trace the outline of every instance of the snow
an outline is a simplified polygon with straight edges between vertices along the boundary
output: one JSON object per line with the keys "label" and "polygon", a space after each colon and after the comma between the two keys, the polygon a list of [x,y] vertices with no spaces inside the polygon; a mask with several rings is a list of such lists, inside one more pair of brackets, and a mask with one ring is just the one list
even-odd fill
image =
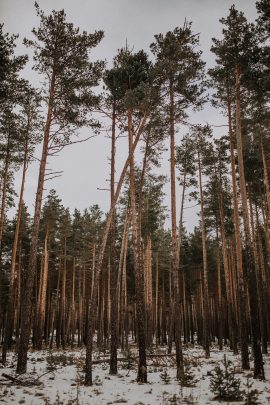
{"label": "snow", "polygon": [[[174,356],[156,357],[149,358],[148,365],[148,384],[137,384],[136,379],[136,369],[128,370],[123,362],[119,362],[119,372],[117,376],[109,376],[109,365],[107,361],[93,366],[94,383],[92,387],[84,387],[83,382],[84,375],[83,370],[85,358],[85,350],[47,351],[29,352],[28,371],[25,379],[40,381],[41,385],[24,386],[12,383],[0,376],[0,404],[18,404],[37,405],[42,404],[53,405],[57,404],[98,405],[121,404],[140,405],[195,404],[203,405],[208,404],[216,405],[221,403],[213,400],[214,395],[210,391],[209,387],[210,381],[210,373],[218,362],[222,362],[225,353],[229,360],[233,361],[237,375],[244,384],[248,375],[252,375],[252,371],[241,373],[239,355],[235,356],[228,348],[223,351],[212,348],[210,358],[205,360],[203,349],[196,347],[184,347],[184,360],[189,363],[197,381],[194,387],[181,387],[175,378]],[[259,391],[259,404],[270,404],[270,355],[265,355],[265,364],[266,381],[251,380],[255,383],[253,387]],[[15,376],[16,355],[9,352],[7,366],[1,368],[0,372]],[[47,358],[52,359],[51,355],[56,356],[65,361],[66,365],[59,363],[55,370],[48,370],[48,362]],[[165,367],[170,377],[170,384],[165,384],[160,375]],[[103,354],[96,352],[93,359],[108,359],[108,354]],[[154,350],[154,354],[166,354],[166,347]],[[132,355],[136,355],[136,347],[132,345]],[[125,354],[119,352],[119,357],[124,358]]]}

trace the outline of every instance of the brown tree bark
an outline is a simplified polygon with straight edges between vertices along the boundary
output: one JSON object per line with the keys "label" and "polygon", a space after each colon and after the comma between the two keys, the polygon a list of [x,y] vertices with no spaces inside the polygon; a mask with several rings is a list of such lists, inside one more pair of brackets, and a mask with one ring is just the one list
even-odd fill
{"label": "brown tree bark", "polygon": [[[230,287],[230,277],[227,252],[227,247],[225,231],[224,223],[225,223],[224,211],[223,202],[223,193],[220,189],[219,196],[219,205],[220,227],[220,232],[222,251],[223,263],[225,278],[226,293],[228,308],[228,317],[229,329],[231,344],[235,354],[237,354],[237,325],[233,305],[232,294],[232,290]],[[220,183],[221,185],[221,178]]]}
{"label": "brown tree bark", "polygon": [[231,100],[229,92],[227,92],[228,123],[229,129],[230,155],[231,170],[232,176],[233,198],[234,227],[234,231],[236,250],[236,260],[238,283],[239,304],[238,308],[239,312],[239,325],[241,352],[241,360],[242,368],[246,370],[250,368],[249,362],[248,345],[247,325],[246,324],[245,310],[247,303],[247,299],[245,291],[245,280],[243,268],[242,251],[242,247],[240,227],[239,205],[238,200],[237,185],[234,150],[233,140],[232,117],[231,104]]}
{"label": "brown tree bark", "polygon": [[[184,370],[182,347],[181,334],[181,320],[180,316],[181,312],[180,298],[179,283],[179,272],[178,249],[177,237],[176,222],[176,201],[175,170],[175,127],[174,123],[175,119],[174,104],[174,99],[173,84],[171,79],[170,84],[170,124],[170,166],[171,188],[171,219],[172,247],[172,267],[174,290],[174,301],[173,305],[174,309],[175,333],[176,357],[177,379],[180,379],[183,374]],[[176,318],[176,313],[179,318]]]}
{"label": "brown tree bark", "polygon": [[201,156],[200,153],[200,144],[198,147],[198,175],[199,179],[200,201],[201,227],[202,242],[203,260],[203,341],[205,353],[207,359],[210,355],[210,340],[209,319],[210,314],[209,311],[209,298],[208,275],[207,259],[206,242],[206,232],[204,214],[204,200],[202,184]]}
{"label": "brown tree bark", "polygon": [[220,248],[219,244],[218,235],[217,236],[216,258],[217,262],[217,278],[218,276],[217,285],[217,296],[218,294],[217,301],[217,313],[218,329],[217,333],[218,337],[218,341],[219,349],[220,350],[224,349],[223,348],[224,326],[222,308],[222,293],[221,272],[220,251],[219,253]]}
{"label": "brown tree bark", "polygon": [[129,147],[130,158],[129,167],[129,186],[131,215],[132,231],[133,264],[135,276],[135,289],[136,311],[137,334],[139,355],[137,379],[138,382],[146,383],[147,381],[146,347],[145,314],[145,306],[144,283],[143,268],[140,264],[140,249],[138,237],[138,232],[137,213],[135,195],[135,178],[134,157],[134,153],[132,152],[133,146],[133,134],[132,111],[130,108],[128,111],[128,125]]}
{"label": "brown tree bark", "polygon": [[241,115],[241,96],[240,73],[240,67],[236,66],[235,84],[236,90],[236,137],[237,143],[238,163],[241,199],[242,204],[243,220],[245,236],[245,245],[247,265],[248,285],[251,321],[252,346],[254,358],[254,378],[264,379],[264,371],[260,340],[260,332],[258,314],[258,295],[256,283],[256,277],[254,264],[254,260],[252,252],[250,229],[247,198],[246,186],[243,155],[242,144]]}
{"label": "brown tree bark", "polygon": [[1,265],[2,257],[2,243],[4,226],[6,207],[7,191],[8,185],[8,181],[10,164],[11,154],[10,148],[11,134],[9,130],[7,142],[6,152],[4,160],[4,165],[2,178],[1,183],[2,186],[1,191],[2,194],[1,199],[0,221],[0,263]]}
{"label": "brown tree bark", "polygon": [[49,266],[48,268],[49,258],[48,245],[49,231],[47,226],[45,237],[44,246],[43,271],[40,278],[39,297],[37,304],[37,314],[36,337],[36,346],[37,350],[42,350],[42,341],[44,329],[46,302],[47,288],[48,274]]}
{"label": "brown tree bark", "polygon": [[66,237],[64,237],[63,255],[63,259],[62,264],[63,264],[62,271],[61,290],[61,294],[60,315],[60,322],[61,338],[61,342],[63,349],[65,349],[66,343],[66,289],[67,269],[67,244]]}
{"label": "brown tree bark", "polygon": [[128,243],[128,235],[130,216],[129,204],[126,209],[126,212],[122,237],[119,263],[118,269],[117,280],[117,306],[119,325],[118,324],[119,330],[119,334],[121,338],[121,346],[124,350],[125,343],[125,339],[124,339],[126,319],[127,307],[127,303],[126,280],[126,258]]}
{"label": "brown tree bark", "polygon": [[[115,375],[117,374],[117,347],[118,343],[117,326],[118,321],[117,294],[117,270],[116,263],[115,240],[115,210],[113,210],[114,214],[112,218],[110,234],[110,269],[111,273],[110,282],[111,280],[110,289],[111,314],[110,331],[111,336],[110,351],[110,374]],[[113,103],[112,120],[111,145],[111,170],[110,183],[111,205],[111,209],[114,201],[115,187],[115,152],[116,130],[116,103],[115,99]]]}
{"label": "brown tree bark", "polygon": [[260,332],[262,347],[263,352],[267,354],[267,322],[264,315],[265,313],[264,295],[263,293],[261,273],[260,265],[258,248],[256,230],[255,232],[254,216],[253,207],[251,199],[251,188],[248,183],[248,194],[249,194],[248,198],[249,206],[250,222],[251,228],[252,244],[254,259],[255,270],[256,284],[258,292],[258,308],[259,312]]}
{"label": "brown tree bark", "polygon": [[267,163],[265,154],[265,150],[262,138],[261,139],[260,145],[261,149],[261,153],[263,165],[264,184],[266,197],[268,212],[270,216],[270,191],[269,180]]}
{"label": "brown tree bark", "polygon": [[28,142],[26,140],[24,150],[24,157],[22,173],[22,177],[18,208],[17,218],[12,248],[11,263],[11,268],[9,278],[9,288],[7,310],[7,315],[5,327],[5,332],[2,350],[2,362],[5,363],[6,359],[6,352],[8,347],[10,347],[12,338],[14,324],[15,308],[15,286],[16,266],[16,262],[18,246],[23,204],[24,191],[26,175],[28,163]]}
{"label": "brown tree bark", "polygon": [[155,331],[156,345],[159,345],[160,343],[160,326],[159,307],[159,269],[158,252],[156,256],[155,275],[155,320],[154,327],[155,325]]}
{"label": "brown tree bark", "polygon": [[55,88],[55,75],[53,74],[50,86],[48,107],[47,114],[47,118],[44,133],[42,155],[40,163],[38,184],[37,188],[35,206],[33,223],[29,258],[28,271],[25,280],[25,284],[22,290],[21,313],[21,332],[18,350],[17,373],[25,373],[27,366],[27,353],[29,344],[29,340],[31,332],[31,305],[36,267],[38,239],[40,220],[43,192],[45,177],[45,172],[48,154],[48,148],[53,107]]}

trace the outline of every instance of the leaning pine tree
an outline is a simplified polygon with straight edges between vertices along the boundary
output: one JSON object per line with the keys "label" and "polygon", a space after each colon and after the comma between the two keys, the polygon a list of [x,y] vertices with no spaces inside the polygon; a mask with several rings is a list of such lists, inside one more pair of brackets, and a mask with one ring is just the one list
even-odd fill
{"label": "leaning pine tree", "polygon": [[[106,70],[103,79],[106,86],[107,94],[105,101],[106,106],[111,112],[108,114],[111,118],[111,147],[110,182],[111,208],[113,204],[115,192],[115,164],[116,142],[117,116],[119,115],[124,94],[121,84],[122,76],[122,69],[118,66],[116,60],[112,69]],[[118,314],[117,291],[117,278],[118,278],[116,262],[116,214],[114,211],[110,232],[110,330],[111,334],[110,351],[110,374],[117,375],[117,338],[118,340],[117,331]]]}
{"label": "leaning pine tree", "polygon": [[[96,268],[94,275],[92,293],[88,309],[88,317],[91,321],[88,328],[87,335],[86,361],[85,372],[85,385],[92,385],[92,356],[95,314],[97,295],[97,286],[102,267],[106,246],[114,216],[115,207],[118,200],[125,177],[129,168],[133,169],[133,156],[154,104],[156,102],[155,91],[148,85],[150,64],[145,53],[142,50],[133,56],[128,50],[121,50],[119,54],[116,58],[116,62],[122,70],[121,86],[124,93],[125,112],[127,116],[129,140],[129,152],[118,180],[110,210],[107,216],[99,249]],[[136,205],[133,198],[133,241],[134,263],[136,291],[137,313],[138,340],[139,354],[138,373],[137,380],[141,382],[146,382],[147,378],[145,340],[144,305],[143,282],[140,266],[138,266],[138,248],[136,212]],[[136,111],[136,129],[132,122]],[[134,183],[132,178],[133,174],[131,176],[131,185],[133,188]]]}
{"label": "leaning pine tree", "polygon": [[37,13],[40,18],[40,26],[32,31],[36,40],[25,40],[25,45],[34,49],[34,69],[44,77],[43,94],[47,112],[44,122],[44,129],[42,153],[40,164],[32,231],[28,270],[25,280],[22,297],[21,324],[21,330],[18,351],[17,373],[26,373],[28,347],[31,330],[31,304],[35,274],[38,238],[43,192],[44,184],[46,177],[46,167],[48,155],[53,154],[60,150],[66,145],[71,143],[71,137],[77,128],[87,125],[96,125],[96,123],[88,117],[88,112],[97,104],[98,98],[92,93],[92,88],[98,84],[103,68],[103,62],[90,62],[88,52],[99,43],[103,36],[103,31],[98,31],[93,34],[79,33],[79,29],[74,27],[72,23],[67,23],[64,11],[54,11],[47,17],[37,4],[35,4]]}
{"label": "leaning pine tree", "polygon": [[129,164],[129,186],[132,230],[132,240],[133,262],[135,277],[136,320],[139,356],[137,382],[147,383],[146,349],[145,311],[144,282],[143,268],[140,255],[140,248],[139,233],[135,186],[135,167],[133,147],[134,141],[134,126],[136,114],[140,113],[146,99],[150,78],[151,64],[148,60],[147,56],[143,51],[133,54],[127,50],[123,50],[118,56],[120,65],[125,73],[122,80],[122,84],[125,89],[125,107],[127,116],[128,134],[130,159]]}

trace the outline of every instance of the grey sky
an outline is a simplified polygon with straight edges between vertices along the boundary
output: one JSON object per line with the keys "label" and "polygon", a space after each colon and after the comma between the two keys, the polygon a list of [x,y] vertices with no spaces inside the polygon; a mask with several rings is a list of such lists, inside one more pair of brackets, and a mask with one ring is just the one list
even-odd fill
{"label": "grey sky", "polygon": [[[233,3],[244,12],[249,19],[253,20],[256,15],[255,1],[249,0],[174,0],[39,0],[39,5],[47,14],[53,9],[65,9],[68,20],[81,28],[90,32],[101,29],[105,31],[105,37],[93,54],[94,58],[105,59],[110,63],[117,49],[125,45],[126,41],[137,50],[144,48],[147,52],[154,35],[183,25],[184,19],[193,21],[193,30],[200,34],[203,57],[209,68],[214,62],[210,49],[212,36],[220,36],[221,30],[221,25],[218,21],[221,17],[226,16],[229,8]],[[70,207],[72,212],[74,208],[83,209],[95,203],[99,204],[103,210],[107,210],[109,205],[109,194],[105,191],[98,191],[97,187],[106,188],[109,169],[110,140],[102,133],[96,138],[91,140],[84,144],[78,144],[65,149],[60,156],[49,161],[49,167],[55,170],[64,170],[63,176],[47,184],[47,189],[54,188],[62,199],[64,205]],[[18,47],[18,52],[25,53],[27,49],[21,44],[23,37],[31,37],[31,29],[38,24],[38,19],[35,14],[34,1],[30,0],[0,0],[0,10],[1,20],[4,24],[7,32],[19,34]],[[38,174],[38,164],[32,164],[29,169],[29,173],[25,193],[25,200],[31,213],[33,208]],[[207,105],[204,111],[191,115],[190,122],[208,122],[216,125],[225,124],[225,118]],[[126,155],[126,140],[122,139],[117,144],[117,150],[118,170],[121,167]],[[186,225],[190,231],[197,219],[195,210],[186,210]],[[37,78],[29,66],[25,71],[25,76],[37,86]],[[165,152],[162,164],[163,173],[168,174],[168,156]],[[16,189],[20,187],[20,171],[16,175]],[[164,202],[169,204],[169,183],[164,188],[168,195]],[[90,135],[89,130],[83,129],[81,134],[82,138]],[[37,156],[41,153],[37,149]]]}

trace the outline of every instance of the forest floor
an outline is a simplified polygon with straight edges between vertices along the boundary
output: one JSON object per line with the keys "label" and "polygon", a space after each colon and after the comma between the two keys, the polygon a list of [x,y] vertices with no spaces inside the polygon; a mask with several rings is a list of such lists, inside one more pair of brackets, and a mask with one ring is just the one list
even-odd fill
{"label": "forest floor", "polygon": [[[24,377],[19,376],[20,381],[10,381],[3,376],[3,372],[15,378],[16,356],[9,352],[7,365],[0,368],[0,404],[16,404],[37,405],[41,404],[54,405],[69,405],[73,404],[82,405],[128,404],[133,405],[210,404],[215,405],[221,403],[213,399],[214,395],[209,388],[211,372],[217,364],[222,362],[224,355],[233,362],[237,377],[241,379],[243,389],[248,376],[252,376],[252,371],[243,373],[240,369],[240,356],[234,356],[230,350],[221,351],[212,347],[210,359],[205,359],[203,350],[198,347],[184,347],[185,364],[189,364],[191,372],[195,375],[195,385],[191,387],[181,387],[174,377],[176,373],[174,356],[165,356],[166,348],[156,348],[148,359],[148,384],[137,384],[136,379],[136,364],[132,359],[136,354],[135,345],[128,354],[119,352],[119,358],[129,358],[119,362],[119,371],[117,376],[109,375],[108,353],[94,352],[95,363],[93,373],[94,383],[92,387],[84,387],[83,382],[83,370],[85,358],[85,350],[76,349],[63,351],[55,350],[49,351],[45,350],[29,352],[28,372]],[[265,365],[266,381],[255,381],[251,377],[250,381],[254,381],[253,387],[259,391],[259,404],[270,404],[270,355],[265,355]]]}

